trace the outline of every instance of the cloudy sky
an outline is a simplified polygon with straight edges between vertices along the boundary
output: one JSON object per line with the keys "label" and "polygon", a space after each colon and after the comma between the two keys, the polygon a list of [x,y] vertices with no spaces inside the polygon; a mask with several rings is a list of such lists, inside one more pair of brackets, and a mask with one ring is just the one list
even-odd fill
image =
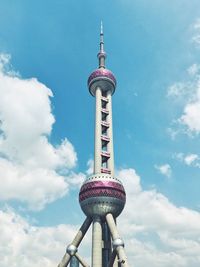
{"label": "cloudy sky", "polygon": [[[200,59],[200,0],[176,0],[172,1],[158,0],[118,0],[112,1],[102,0],[88,1],[61,0],[25,1],[0,0],[0,176],[1,180],[0,193],[0,267],[53,267],[57,265],[65,251],[66,244],[70,242],[84,219],[77,199],[80,186],[92,169],[94,122],[94,99],[89,94],[87,87],[87,78],[97,65],[96,55],[98,51],[100,20],[104,21],[105,41],[105,49],[108,55],[107,66],[115,73],[118,84],[113,100],[114,141],[116,174],[124,183],[127,193],[127,204],[118,222],[121,234],[125,240],[130,266],[141,267],[145,266],[164,267],[200,267]],[[80,249],[80,254],[89,260],[91,241],[89,232]]]}

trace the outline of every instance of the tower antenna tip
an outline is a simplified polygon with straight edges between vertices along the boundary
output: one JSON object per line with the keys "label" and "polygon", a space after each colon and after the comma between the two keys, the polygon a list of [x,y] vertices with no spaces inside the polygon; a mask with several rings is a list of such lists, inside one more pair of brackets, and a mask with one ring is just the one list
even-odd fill
{"label": "tower antenna tip", "polygon": [[103,23],[101,19],[101,34],[103,34]]}

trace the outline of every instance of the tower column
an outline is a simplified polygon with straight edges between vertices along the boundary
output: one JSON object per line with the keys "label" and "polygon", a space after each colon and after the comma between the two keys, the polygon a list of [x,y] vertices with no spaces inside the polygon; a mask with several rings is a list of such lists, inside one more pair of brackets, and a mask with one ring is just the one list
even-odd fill
{"label": "tower column", "polygon": [[96,90],[96,95],[95,93],[96,99],[96,110],[95,127],[95,150],[94,169],[94,173],[101,173],[101,137],[101,101],[102,93],[100,87],[97,87]]}
{"label": "tower column", "polygon": [[110,232],[109,230],[106,222],[105,221],[102,225],[103,233],[103,250],[102,254],[103,258],[102,267],[108,267],[108,264],[110,260],[111,254],[111,241]]}
{"label": "tower column", "polygon": [[79,267],[79,262],[77,258],[75,257],[77,256],[72,256],[71,260],[70,261],[70,267]]}
{"label": "tower column", "polygon": [[110,140],[107,146],[108,148],[108,152],[110,152],[110,157],[108,161],[108,168],[111,172],[111,175],[114,176],[114,155],[113,142],[113,138],[112,115],[112,96],[111,91],[108,91],[107,95],[108,101],[108,108],[109,114],[107,118],[107,122],[109,123],[108,134]]}
{"label": "tower column", "polygon": [[96,216],[95,217],[93,220],[93,224],[92,239],[92,267],[101,267],[102,265],[102,228],[101,221],[100,217]]}

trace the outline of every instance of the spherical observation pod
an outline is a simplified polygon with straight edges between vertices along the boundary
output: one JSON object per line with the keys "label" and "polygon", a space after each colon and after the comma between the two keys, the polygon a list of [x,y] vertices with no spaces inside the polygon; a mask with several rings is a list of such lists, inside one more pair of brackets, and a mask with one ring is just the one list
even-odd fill
{"label": "spherical observation pod", "polygon": [[122,184],[119,180],[115,178],[110,175],[104,174],[93,174],[85,181],[80,190],[79,197],[79,201],[81,208],[86,215],[92,217],[97,216],[104,217],[107,213],[112,213],[114,217],[119,216],[123,209],[126,201],[126,196],[124,188]]}
{"label": "spherical observation pod", "polygon": [[113,73],[109,70],[104,68],[101,68],[97,69],[93,72],[91,74],[88,79],[88,86],[90,93],[94,96],[95,96],[95,92],[97,87],[100,87],[104,93],[105,92],[111,91],[111,95],[112,94],[115,92],[116,84],[116,80]]}

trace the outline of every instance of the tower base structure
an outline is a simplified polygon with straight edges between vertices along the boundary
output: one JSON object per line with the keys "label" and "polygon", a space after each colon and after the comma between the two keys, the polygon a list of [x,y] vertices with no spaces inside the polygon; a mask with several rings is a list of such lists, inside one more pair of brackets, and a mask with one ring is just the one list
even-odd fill
{"label": "tower base structure", "polygon": [[65,254],[60,263],[57,267],[67,267],[73,257],[75,257],[83,267],[89,267],[90,265],[80,256],[78,252],[78,248],[80,244],[91,224],[92,224],[92,267],[129,267],[127,259],[124,248],[124,243],[120,236],[116,225],[116,221],[112,214],[108,213],[102,218],[99,216],[91,217],[87,217],[79,230],[76,235],[73,241],[68,246]]}

